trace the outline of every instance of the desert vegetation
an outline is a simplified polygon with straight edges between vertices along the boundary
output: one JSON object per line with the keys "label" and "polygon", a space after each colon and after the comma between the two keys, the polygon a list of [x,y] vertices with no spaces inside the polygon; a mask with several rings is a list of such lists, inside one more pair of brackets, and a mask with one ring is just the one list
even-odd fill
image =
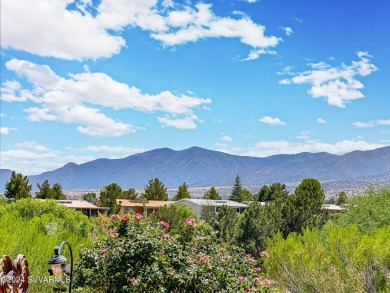
{"label": "desert vegetation", "polygon": [[[4,199],[0,201],[0,252],[14,257],[19,253],[24,254],[29,262],[31,276],[47,276],[47,261],[53,252],[53,247],[65,239],[72,244],[75,256],[75,273],[74,292],[390,292],[390,188],[379,189],[369,188],[353,198],[343,198],[342,203],[346,208],[346,212],[330,215],[322,208],[324,194],[319,182],[311,178],[302,180],[293,193],[289,193],[283,184],[277,183],[263,186],[257,194],[248,194],[237,179],[231,195],[249,204],[242,215],[225,205],[218,212],[206,211],[199,219],[191,209],[179,204],[167,205],[148,217],[146,213],[130,213],[123,216],[118,215],[115,199],[122,196],[137,198],[137,194],[130,189],[126,191],[115,183],[103,188],[99,196],[88,194],[87,198],[98,204],[106,200],[111,209],[111,215],[89,219],[81,213],[59,205],[54,200],[40,201],[31,199],[22,176],[15,175],[24,196],[17,195],[17,189],[13,188],[16,196],[7,198],[18,199],[7,203]],[[152,179],[139,197],[166,199],[164,187],[161,181]],[[50,292],[51,283],[30,283],[30,292]],[[177,198],[191,197],[184,182]],[[220,198],[211,187],[205,194],[204,198]]]}

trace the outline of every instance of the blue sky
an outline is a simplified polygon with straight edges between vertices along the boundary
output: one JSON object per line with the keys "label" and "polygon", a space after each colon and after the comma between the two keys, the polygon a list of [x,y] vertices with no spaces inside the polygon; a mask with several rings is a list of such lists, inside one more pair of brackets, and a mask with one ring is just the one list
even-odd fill
{"label": "blue sky", "polygon": [[264,157],[275,154],[325,151],[336,155],[356,150],[367,150],[390,145],[390,2],[386,0],[321,0],[201,1],[110,0],[106,1],[38,0],[32,1],[2,0],[1,8],[1,167],[31,175],[58,168],[69,162],[82,163],[98,158],[121,158],[139,152],[164,147],[180,150],[194,145],[233,154]]}

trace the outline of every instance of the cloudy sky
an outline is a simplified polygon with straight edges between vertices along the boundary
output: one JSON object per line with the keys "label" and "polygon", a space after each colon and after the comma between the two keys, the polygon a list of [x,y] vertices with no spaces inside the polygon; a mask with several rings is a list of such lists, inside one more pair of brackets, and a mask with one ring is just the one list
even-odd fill
{"label": "cloudy sky", "polygon": [[55,169],[69,162],[82,163],[98,158],[121,158],[132,154],[163,147],[179,150],[194,146],[236,154],[262,157],[280,153],[323,152],[341,154],[355,150],[367,150],[390,145],[390,1],[386,0],[212,0],[195,1],[151,0],[23,0],[1,0],[1,168],[11,169],[29,175]]}

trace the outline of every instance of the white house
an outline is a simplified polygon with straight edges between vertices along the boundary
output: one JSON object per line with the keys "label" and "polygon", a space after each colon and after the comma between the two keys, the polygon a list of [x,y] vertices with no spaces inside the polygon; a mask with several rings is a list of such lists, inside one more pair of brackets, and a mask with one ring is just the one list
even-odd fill
{"label": "white house", "polygon": [[204,207],[213,207],[215,212],[218,212],[219,210],[222,206],[226,206],[230,207],[234,209],[239,213],[242,214],[247,207],[247,205],[245,204],[229,200],[218,200],[198,199],[181,199],[181,200],[174,202],[171,203],[174,204],[183,204],[195,211],[198,216],[202,216],[202,211]]}

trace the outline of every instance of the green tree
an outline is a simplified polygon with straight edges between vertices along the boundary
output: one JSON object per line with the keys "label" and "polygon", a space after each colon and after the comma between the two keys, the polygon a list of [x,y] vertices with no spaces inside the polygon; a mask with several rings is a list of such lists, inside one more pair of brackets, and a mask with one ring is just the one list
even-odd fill
{"label": "green tree", "polygon": [[242,187],[241,180],[238,174],[237,175],[235,179],[235,183],[234,185],[230,196],[229,199],[233,201],[240,202],[242,201]]}
{"label": "green tree", "polygon": [[118,213],[119,207],[116,202],[116,198],[117,199],[121,198],[122,192],[122,188],[116,183],[111,183],[111,184],[104,187],[100,192],[100,197],[99,202],[100,200],[100,206],[105,207],[110,207],[109,212],[110,214],[114,213]]}
{"label": "green tree", "polygon": [[11,174],[10,180],[6,183],[5,188],[6,190],[4,194],[6,198],[13,199],[29,198],[31,197],[31,193],[32,185],[29,184],[29,180],[27,176],[23,176],[23,175],[14,171]]}
{"label": "green tree", "polygon": [[241,202],[246,201],[250,201],[257,200],[257,196],[255,196],[248,190],[246,188],[242,188],[241,195]]}
{"label": "green tree", "polygon": [[47,179],[41,184],[37,183],[38,190],[39,190],[36,194],[36,198],[45,199],[52,199],[59,200],[66,199],[66,195],[63,193],[61,185],[59,183],[55,183],[52,188],[49,182]]}
{"label": "green tree", "polygon": [[188,186],[184,181],[183,184],[178,187],[178,190],[176,194],[173,198],[174,202],[175,201],[185,198],[191,198],[191,195],[188,190]]}
{"label": "green tree", "polygon": [[346,210],[335,222],[340,226],[357,225],[360,231],[367,233],[377,228],[390,226],[390,188],[384,188],[375,190],[370,188],[366,190],[362,193],[352,198],[349,203]]}
{"label": "green tree", "polygon": [[258,194],[258,201],[263,202],[272,201],[276,199],[284,198],[288,197],[289,193],[287,189],[286,190],[286,185],[281,183],[274,183],[269,186],[265,185],[262,186]]}
{"label": "green tree", "polygon": [[45,199],[54,199],[54,194],[52,189],[48,180],[47,179],[41,184],[37,183],[37,186],[39,191],[37,192],[36,193],[36,198]]}
{"label": "green tree", "polygon": [[167,189],[164,185],[158,178],[154,178],[154,179],[149,180],[148,184],[145,188],[144,193],[142,193],[142,197],[143,199],[152,200],[160,200],[167,201],[168,199]]}
{"label": "green tree", "polygon": [[53,187],[52,188],[54,196],[54,199],[61,200],[62,200],[66,199],[66,195],[64,194],[62,190],[62,186],[58,183],[54,183]]}
{"label": "green tree", "polygon": [[222,198],[216,190],[214,186],[213,186],[207,191],[206,191],[203,197],[203,199],[217,200],[221,200]]}
{"label": "green tree", "polygon": [[335,205],[342,205],[347,203],[348,202],[348,198],[347,194],[343,191],[339,193],[335,203],[337,204]]}
{"label": "green tree", "polygon": [[221,239],[225,242],[230,243],[235,243],[238,236],[240,232],[239,221],[239,217],[235,209],[228,206],[219,207],[214,228],[219,231],[218,236]]}
{"label": "green tree", "polygon": [[245,251],[252,253],[254,255],[259,256],[260,252],[265,249],[266,241],[276,234],[280,228],[281,223],[281,211],[275,203],[269,203],[264,206],[258,202],[252,202],[242,215],[240,222],[240,234],[238,238],[237,243],[245,249]]}
{"label": "green tree", "polygon": [[95,203],[97,201],[97,197],[96,193],[90,192],[83,194],[83,200],[85,200],[91,203]]}
{"label": "green tree", "polygon": [[325,197],[324,192],[320,184],[316,179],[309,178],[307,179],[303,179],[295,190],[293,195],[288,197],[281,205],[283,218],[286,221],[282,227],[284,236],[286,236],[291,232],[301,233],[303,227],[320,227],[328,220],[328,214],[326,210],[322,208]]}
{"label": "green tree", "polygon": [[133,200],[137,199],[138,195],[138,194],[134,188],[130,188],[127,190],[123,190],[122,193],[122,197],[120,198],[125,199]]}

